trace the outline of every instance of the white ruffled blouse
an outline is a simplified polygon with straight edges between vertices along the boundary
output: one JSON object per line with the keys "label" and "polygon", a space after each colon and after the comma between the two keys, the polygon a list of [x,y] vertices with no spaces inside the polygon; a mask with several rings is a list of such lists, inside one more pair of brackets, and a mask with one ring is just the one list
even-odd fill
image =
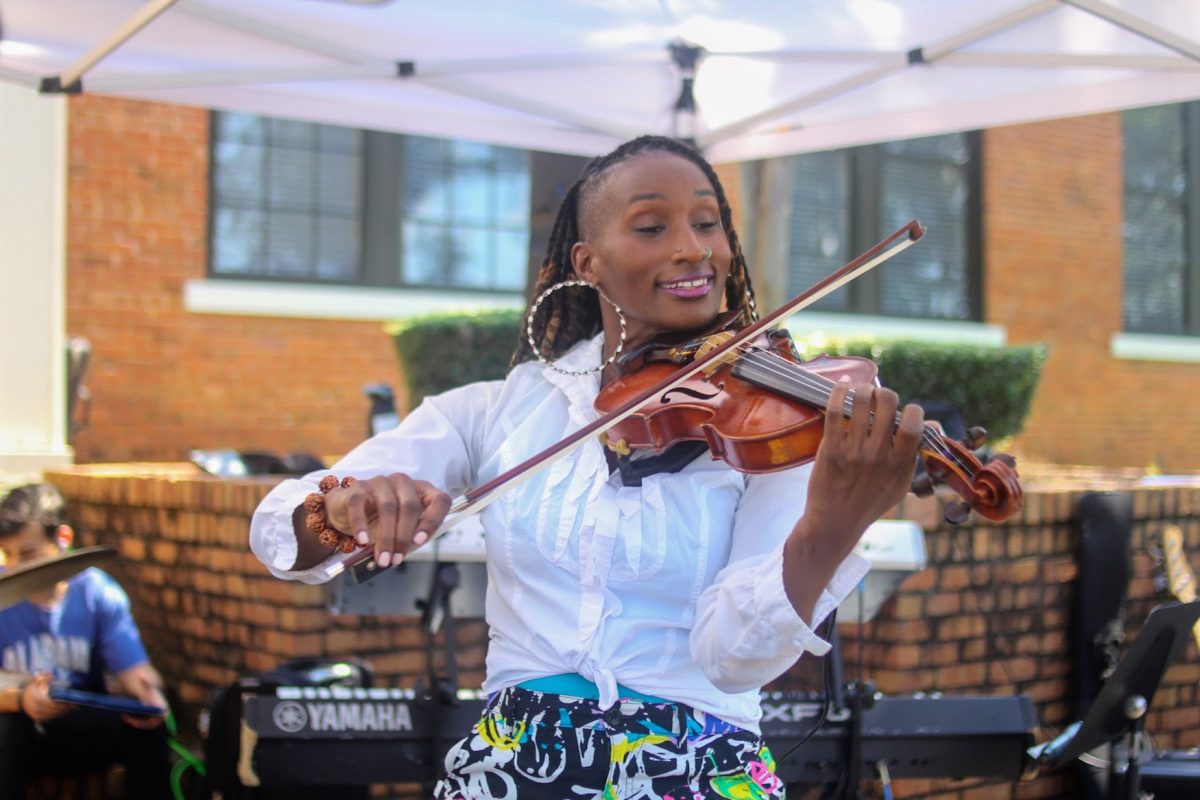
{"label": "white ruffled blouse", "polygon": [[[795,612],[783,591],[782,545],[804,509],[810,466],[763,475],[745,475],[703,454],[678,473],[647,476],[640,487],[623,487],[619,474],[610,474],[601,444],[594,438],[482,511],[487,563],[486,618],[491,630],[483,689],[489,693],[540,676],[575,672],[596,683],[605,709],[617,700],[617,685],[687,704],[749,730],[759,731],[759,690],[807,652],[822,656],[830,648]],[[250,545],[257,557],[278,577],[316,583],[323,579],[319,569],[289,572],[297,553],[291,513],[327,472],[364,478],[399,472],[440,485],[452,498],[500,474],[597,418],[592,404],[600,385],[596,373],[571,377],[531,361],[515,368],[504,381],[477,383],[428,398],[393,430],[371,437],[328,470],[280,483],[262,502],[251,520]],[[822,593],[814,614],[815,628],[865,576],[868,563],[852,553]],[[558,361],[565,369],[582,370],[600,363],[602,336],[575,346]]]}

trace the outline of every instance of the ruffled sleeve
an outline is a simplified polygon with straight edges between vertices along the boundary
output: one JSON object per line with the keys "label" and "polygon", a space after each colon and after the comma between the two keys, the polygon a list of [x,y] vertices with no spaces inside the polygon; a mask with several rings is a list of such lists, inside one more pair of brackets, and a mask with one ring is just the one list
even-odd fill
{"label": "ruffled sleeve", "polygon": [[690,640],[691,654],[710,680],[723,691],[732,693],[755,690],[782,674],[804,654],[824,655],[831,646],[813,631],[863,579],[870,564],[854,553],[847,557],[822,592],[814,609],[811,627],[801,619],[786,596],[783,579],[783,548],[788,535],[803,512],[810,466],[784,472],[749,477],[737,513],[730,561],[701,595]]}
{"label": "ruffled sleeve", "polygon": [[249,540],[252,551],[276,577],[318,584],[328,579],[321,565],[302,571],[290,570],[297,557],[297,543],[293,527],[293,512],[309,493],[317,491],[317,483],[323,475],[352,476],[361,479],[396,473],[403,473],[442,488],[453,497],[465,490],[474,481],[474,467],[489,416],[489,408],[501,390],[502,382],[497,381],[469,385],[425,400],[394,429],[379,434],[362,443],[330,468],[281,482],[262,500],[252,517]]}

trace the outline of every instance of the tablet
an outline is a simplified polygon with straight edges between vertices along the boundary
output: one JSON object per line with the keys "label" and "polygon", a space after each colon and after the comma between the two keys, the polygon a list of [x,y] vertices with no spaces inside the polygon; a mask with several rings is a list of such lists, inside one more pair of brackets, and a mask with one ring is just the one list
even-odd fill
{"label": "tablet", "polygon": [[148,705],[130,697],[101,694],[63,687],[51,687],[48,692],[51,699],[61,702],[112,711],[124,714],[144,716],[164,716],[165,710],[157,706]]}

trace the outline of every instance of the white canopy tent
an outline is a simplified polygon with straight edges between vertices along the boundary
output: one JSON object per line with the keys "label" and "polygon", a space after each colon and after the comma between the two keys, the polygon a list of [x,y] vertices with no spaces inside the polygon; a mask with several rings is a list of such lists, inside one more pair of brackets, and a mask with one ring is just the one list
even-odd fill
{"label": "white canopy tent", "polygon": [[0,372],[25,378],[0,397],[0,473],[28,475],[71,457],[64,430],[66,108],[61,94],[77,90],[413,134],[471,139],[552,152],[594,155],[635,134],[652,132],[692,138],[716,162],[729,162],[1200,98],[1200,0],[507,0],[358,0],[0,0],[0,282],[17,289],[0,298],[0,337],[24,343],[0,355]]}
{"label": "white canopy tent", "polygon": [[0,78],[50,92],[79,83],[87,91],[410,133],[474,139],[554,152],[594,154],[645,131],[693,137],[713,161],[735,161],[1200,97],[1200,3],[1195,0],[860,0],[514,0],[510,2],[411,0],[4,0]]}

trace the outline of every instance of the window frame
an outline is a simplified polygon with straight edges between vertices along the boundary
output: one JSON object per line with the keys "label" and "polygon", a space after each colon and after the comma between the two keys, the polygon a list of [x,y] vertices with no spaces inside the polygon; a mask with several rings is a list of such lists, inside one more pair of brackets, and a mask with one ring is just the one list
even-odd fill
{"label": "window frame", "polygon": [[[885,313],[882,309],[882,276],[877,272],[867,273],[843,288],[847,293],[847,307],[843,309],[814,308],[823,314],[905,320],[926,320],[951,323],[978,323],[983,321],[984,248],[983,203],[983,139],[981,130],[962,131],[969,155],[962,167],[967,189],[964,229],[965,244],[964,269],[966,316],[955,318]],[[846,208],[848,244],[846,251],[851,257],[866,250],[889,232],[881,229],[882,206],[881,202],[882,170],[885,157],[884,143],[841,149],[847,160],[849,182]],[[904,158],[939,163],[943,160],[921,155],[905,154]]]}
{"label": "window frame", "polygon": [[[343,277],[325,277],[313,274],[301,276],[295,275],[274,275],[262,273],[251,273],[219,272],[214,269],[215,250],[214,241],[217,216],[217,175],[215,150],[220,141],[217,136],[218,116],[223,113],[244,113],[210,110],[209,116],[208,153],[209,157],[206,181],[207,197],[205,278],[210,281],[237,281],[264,282],[285,284],[346,285],[349,281]],[[366,215],[368,198],[367,185],[370,177],[365,165],[367,131],[361,131],[364,135],[362,154],[364,169],[360,199],[364,213],[360,220],[360,242],[358,262],[355,269],[356,277],[350,285],[361,285],[366,273]],[[266,119],[273,119],[264,115],[250,115]],[[317,126],[326,123],[309,123]]]}
{"label": "window frame", "polygon": [[[506,307],[508,297],[527,291],[491,287],[434,285],[404,282],[403,255],[403,225],[406,203],[403,197],[405,134],[360,129],[363,136],[359,259],[355,277],[324,277],[316,275],[273,275],[260,272],[233,273],[219,272],[214,269],[217,201],[217,165],[213,154],[219,141],[216,135],[218,115],[225,112],[210,111],[209,153],[205,280],[209,282],[243,282],[249,284],[272,284],[294,286],[339,286],[363,289],[381,289],[430,295],[443,294],[460,298],[499,298]],[[534,176],[533,152],[523,150],[532,195]],[[532,237],[533,225],[528,201],[526,234]],[[521,263],[522,279],[527,285],[529,280],[528,264]]]}
{"label": "window frame", "polygon": [[[1182,118],[1183,134],[1183,172],[1185,183],[1182,199],[1184,210],[1183,219],[1185,252],[1183,270],[1184,285],[1182,330],[1178,333],[1127,328],[1125,303],[1129,293],[1126,279],[1128,263],[1124,236],[1122,236],[1122,277],[1121,292],[1122,302],[1120,330],[1127,346],[1117,355],[1125,357],[1138,357],[1140,349],[1127,344],[1142,339],[1148,342],[1176,338],[1200,337],[1200,101],[1161,105],[1178,107]],[[1122,224],[1126,222],[1129,209],[1127,201],[1131,191],[1122,179]],[[1122,176],[1124,179],[1126,140],[1122,126]],[[1138,189],[1134,193],[1144,196],[1151,194]],[[1135,113],[1143,109],[1132,109],[1123,114]],[[1122,349],[1114,344],[1116,350]]]}

